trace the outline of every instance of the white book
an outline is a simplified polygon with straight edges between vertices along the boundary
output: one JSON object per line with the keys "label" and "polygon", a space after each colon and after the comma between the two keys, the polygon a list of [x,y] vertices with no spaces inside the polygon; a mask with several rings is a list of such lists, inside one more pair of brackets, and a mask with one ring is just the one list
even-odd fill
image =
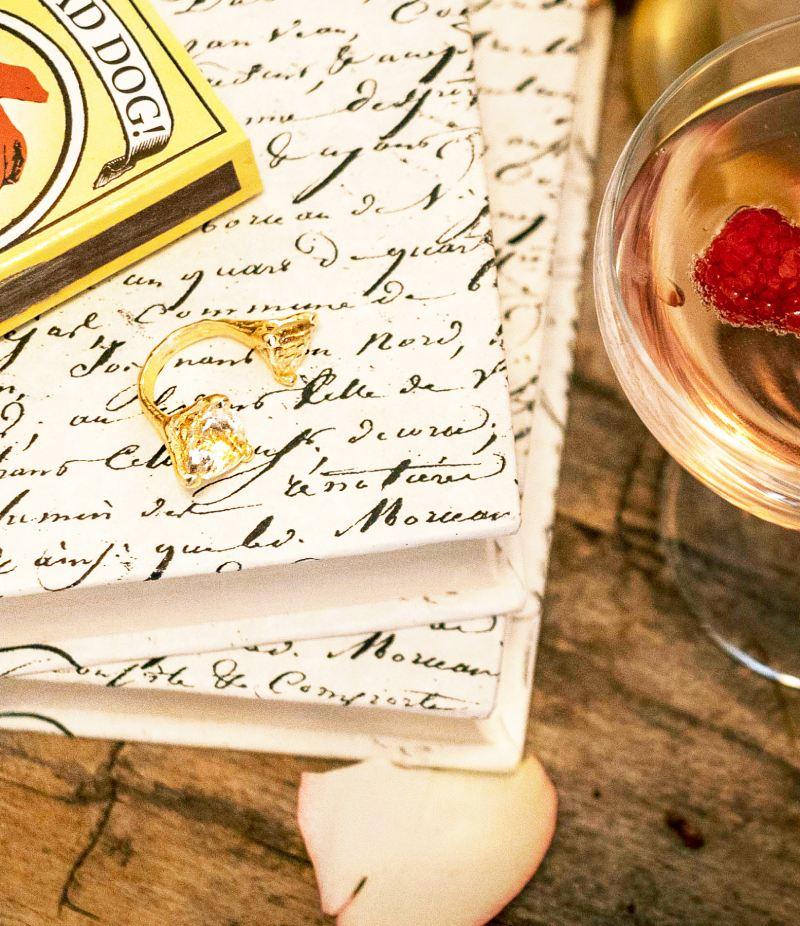
{"label": "white book", "polygon": [[[516,222],[546,214],[533,231],[546,230],[542,240],[510,230],[496,237],[501,255],[509,238],[518,238],[515,262],[532,261],[526,275],[505,278],[513,261],[500,261],[501,292],[521,283],[520,296],[550,290],[542,325],[515,326],[526,338],[509,339],[509,353],[535,353],[534,338],[544,359],[531,404],[515,408],[518,450],[528,472],[522,532],[517,545],[527,566],[530,606],[514,619],[488,618],[318,640],[290,640],[233,651],[118,661],[90,667],[80,664],[20,680],[14,675],[4,684],[5,725],[63,728],[73,733],[356,757],[386,750],[398,761],[483,768],[510,768],[522,749],[548,551],[571,358],[576,289],[580,275],[592,174],[585,155],[594,148],[610,22],[609,13],[596,13],[581,58],[575,133],[571,129],[576,72],[575,49],[584,21],[580,11],[516,3],[514,16],[497,0],[478,13],[472,24],[480,36],[477,63],[483,118],[488,126],[501,98],[505,119],[495,119],[488,152],[493,223],[500,230],[506,207],[494,175],[503,173],[503,160],[517,168],[518,126],[529,120],[550,126],[540,107],[572,138],[572,149],[547,141],[548,154],[532,158],[543,184],[519,184],[508,220]],[[513,54],[510,37],[517,39],[516,52],[538,90],[532,101],[515,77],[501,94],[494,74],[515,75],[501,63]],[[17,673],[37,666],[39,652],[18,652]],[[557,42],[559,49],[536,54],[534,40],[542,50]],[[551,267],[552,243],[558,237],[558,249]]]}
{"label": "white book", "polygon": [[[154,652],[182,651],[188,638],[213,647],[429,622],[517,611],[525,597],[524,584],[495,541],[518,531],[520,509],[513,439],[470,36],[462,12],[397,14],[387,2],[275,0],[267,5],[161,2],[159,8],[250,135],[266,188],[262,196],[0,341],[0,459],[0,619],[6,646],[46,643],[98,660],[120,654],[119,642],[145,633]],[[191,495],[176,481],[160,439],[137,407],[136,376],[150,349],[178,326],[201,319],[282,317],[308,307],[319,312],[320,325],[297,387],[280,388],[260,360],[233,341],[206,341],[177,358],[159,381],[160,402],[168,411],[193,402],[199,392],[230,394],[257,449],[253,463]]]}
{"label": "white book", "polygon": [[[7,654],[0,653],[0,668],[28,671],[59,665],[60,656],[50,650],[66,651],[82,665],[119,657],[140,658],[242,646],[285,637],[297,639],[455,620],[517,612],[525,596],[521,546],[514,541],[503,545],[469,542],[345,560],[304,563],[292,569],[292,582],[285,582],[285,567],[231,575],[194,575],[188,595],[185,581],[167,581],[169,571],[156,564],[160,582],[118,583],[60,591],[52,607],[37,594],[0,603]],[[542,317],[574,104],[575,56],[585,17],[581,4],[546,5],[530,0],[525,4],[493,4],[475,12],[482,117],[493,134],[483,163],[492,188],[492,219],[500,253],[500,280],[514,404],[514,430],[522,482],[541,347]],[[174,25],[185,30],[189,48],[201,47],[188,16],[170,4],[163,4]],[[477,127],[466,134],[458,130],[455,144],[469,137],[471,175],[479,165],[483,140]],[[292,60],[306,54],[306,32],[297,27],[277,39],[299,49]],[[207,514],[165,520],[186,527],[215,524],[217,516]],[[207,32],[209,19],[228,18],[224,8],[196,12]],[[173,557],[175,544],[156,543],[156,554],[163,559]],[[430,40],[412,32],[418,48],[430,48]],[[408,60],[426,60],[432,53],[416,50]],[[218,68],[199,56],[212,80]],[[461,23],[460,14],[453,14],[447,33]],[[155,532],[164,519],[144,525]],[[83,539],[83,522],[72,529]],[[225,514],[241,519],[239,510]],[[469,121],[477,123],[476,107]],[[202,607],[211,598],[215,608]],[[449,187],[458,180],[447,175]],[[429,221],[426,207],[422,225]]]}

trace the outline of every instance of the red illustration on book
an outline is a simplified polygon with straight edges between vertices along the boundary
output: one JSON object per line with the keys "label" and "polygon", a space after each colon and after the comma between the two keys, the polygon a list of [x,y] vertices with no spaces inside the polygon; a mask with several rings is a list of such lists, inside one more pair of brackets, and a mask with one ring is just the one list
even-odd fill
{"label": "red illustration on book", "polygon": [[[22,132],[17,128],[8,116],[4,108],[0,104],[0,187],[15,183],[20,179],[27,157],[27,144]],[[0,62],[0,100],[11,99],[29,102],[42,103],[47,101],[48,93],[41,85],[35,75],[27,68]]]}

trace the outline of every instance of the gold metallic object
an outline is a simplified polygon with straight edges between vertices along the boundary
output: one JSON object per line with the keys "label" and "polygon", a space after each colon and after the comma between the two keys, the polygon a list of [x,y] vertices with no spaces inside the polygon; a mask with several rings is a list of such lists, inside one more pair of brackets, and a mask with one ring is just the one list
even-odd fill
{"label": "gold metallic object", "polygon": [[635,103],[641,114],[647,111],[664,90],[689,67],[720,44],[719,0],[640,0],[632,14],[629,38],[629,64],[631,87]]}
{"label": "gold metallic object", "polygon": [[216,319],[200,321],[176,330],[154,348],[141,370],[138,381],[138,396],[144,412],[164,442],[180,481],[188,488],[193,489],[215,480],[253,459],[254,452],[229,398],[223,395],[202,396],[193,404],[169,415],[157,406],[156,382],[169,361],[191,345],[216,337],[233,338],[259,354],[265,360],[279,384],[291,386],[296,383],[298,370],[309,351],[311,339],[317,324],[317,313],[309,311],[295,314],[284,320],[237,321]]}

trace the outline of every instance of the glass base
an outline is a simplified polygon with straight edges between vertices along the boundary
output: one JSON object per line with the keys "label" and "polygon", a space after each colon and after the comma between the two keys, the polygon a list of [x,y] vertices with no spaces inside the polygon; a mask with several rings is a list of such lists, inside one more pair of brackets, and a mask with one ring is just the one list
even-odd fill
{"label": "glass base", "polygon": [[788,687],[800,689],[800,531],[792,531],[755,517],[731,505],[670,461],[664,476],[661,532],[665,558],[680,592],[712,640],[736,660],[761,675]]}

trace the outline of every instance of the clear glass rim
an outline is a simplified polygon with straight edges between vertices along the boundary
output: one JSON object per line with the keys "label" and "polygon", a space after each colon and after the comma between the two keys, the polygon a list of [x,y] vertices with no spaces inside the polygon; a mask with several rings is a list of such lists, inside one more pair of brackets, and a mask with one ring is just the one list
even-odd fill
{"label": "clear glass rim", "polygon": [[[740,473],[752,471],[775,492],[784,497],[776,508],[768,502],[761,507],[770,512],[769,519],[790,525],[800,514],[800,468],[776,458],[770,458],[768,469],[764,468],[765,454],[736,441],[735,436],[713,428],[703,414],[666,377],[654,362],[643,342],[626,308],[616,270],[615,238],[614,232],[620,206],[624,195],[623,184],[647,134],[653,127],[667,105],[703,72],[717,65],[733,53],[766,36],[800,26],[800,15],[780,20],[734,38],[715,49],[690,67],[665,90],[640,121],[624,148],[609,179],[599,214],[594,253],[594,284],[601,331],[610,358],[619,376],[621,372],[613,341],[621,337],[632,345],[637,362],[663,398],[668,400],[671,412],[677,416],[679,422],[699,432],[710,443],[724,446],[734,470]],[[664,439],[666,449],[712,488],[741,505],[741,500],[731,496],[701,473],[696,472],[677,449]],[[785,516],[787,506],[797,513],[787,521]],[[663,437],[656,428],[650,428],[660,441]],[[641,410],[629,394],[640,415]],[[784,517],[776,516],[783,509]]]}

